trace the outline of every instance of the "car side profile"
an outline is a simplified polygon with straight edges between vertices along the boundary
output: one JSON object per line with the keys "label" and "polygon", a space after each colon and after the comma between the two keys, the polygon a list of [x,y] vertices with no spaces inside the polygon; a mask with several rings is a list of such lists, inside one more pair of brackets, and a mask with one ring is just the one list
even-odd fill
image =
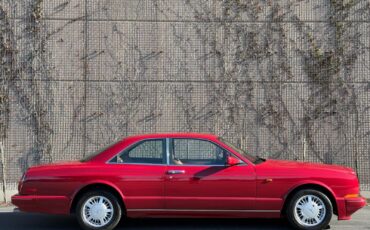
{"label": "car side profile", "polygon": [[218,218],[277,218],[286,217],[292,226],[299,229],[324,229],[329,223],[334,213],[341,220],[349,220],[351,215],[366,204],[365,199],[360,195],[358,179],[354,171],[348,167],[290,161],[264,159],[252,156],[215,135],[192,133],[172,133],[168,134],[150,134],[128,137],[77,162],[57,163],[32,167],[25,172],[19,183],[18,194],[12,197],[12,203],[22,211],[56,214],[75,214],[81,226],[85,229],[114,229],[123,217],[135,218],[139,217]]}

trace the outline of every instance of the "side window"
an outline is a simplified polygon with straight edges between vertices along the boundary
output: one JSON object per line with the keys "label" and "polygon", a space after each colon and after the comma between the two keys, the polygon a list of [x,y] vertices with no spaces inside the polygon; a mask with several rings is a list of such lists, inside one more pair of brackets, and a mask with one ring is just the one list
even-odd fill
{"label": "side window", "polygon": [[171,152],[171,161],[170,159],[171,164],[180,165],[224,165],[226,161],[227,151],[223,149],[211,142],[203,140],[193,139],[173,139],[170,146]]}
{"label": "side window", "polygon": [[157,139],[159,140],[148,140],[141,142],[133,147],[127,150],[125,150],[112,160],[114,161],[112,162],[121,163],[128,163],[151,164],[160,164],[165,163],[165,141],[161,139]]}

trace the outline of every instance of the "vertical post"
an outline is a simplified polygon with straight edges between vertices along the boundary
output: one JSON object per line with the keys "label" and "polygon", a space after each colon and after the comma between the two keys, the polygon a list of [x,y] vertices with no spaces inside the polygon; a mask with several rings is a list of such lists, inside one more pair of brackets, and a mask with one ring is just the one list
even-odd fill
{"label": "vertical post", "polygon": [[1,162],[1,166],[2,172],[1,172],[3,177],[2,182],[3,184],[2,189],[4,197],[3,200],[5,202],[7,202],[6,191],[6,168],[5,153],[4,142],[2,141],[0,141],[0,146]]}
{"label": "vertical post", "polygon": [[307,160],[306,159],[306,155],[307,147],[306,138],[304,135],[303,140],[303,161]]}
{"label": "vertical post", "polygon": [[[2,111],[0,112],[2,117],[0,121],[5,123],[0,124],[1,128],[0,139],[0,148],[1,162],[2,186],[2,191],[4,196],[3,201],[7,203],[6,184],[6,169],[5,152],[4,143],[6,136],[8,119],[9,117],[7,113],[7,109],[9,105],[9,103],[8,99],[4,99],[9,95],[9,88],[7,88],[7,86],[8,76],[2,70],[1,75],[1,85],[2,83],[1,90],[1,94],[5,93],[3,92],[4,88],[3,88],[5,85],[5,90],[7,94],[3,95],[1,95],[1,104],[0,106]],[[0,7],[3,12],[3,0],[0,0]],[[6,22],[7,18],[4,18],[5,23]],[[4,37],[8,37],[5,34]],[[4,64],[7,65],[7,63]],[[2,119],[5,118],[4,120]]]}
{"label": "vertical post", "polygon": [[84,2],[85,6],[84,11],[85,16],[84,19],[84,47],[83,72],[84,92],[83,100],[84,106],[84,110],[83,129],[83,133],[84,131],[83,138],[83,156],[87,155],[86,154],[87,148],[87,87],[88,63],[88,57],[87,59],[88,53],[88,1],[86,0]]}

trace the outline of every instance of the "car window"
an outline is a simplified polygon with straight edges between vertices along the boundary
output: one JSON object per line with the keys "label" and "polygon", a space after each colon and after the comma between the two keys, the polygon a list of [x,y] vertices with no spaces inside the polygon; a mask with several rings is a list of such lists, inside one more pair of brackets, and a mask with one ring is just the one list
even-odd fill
{"label": "car window", "polygon": [[176,165],[225,165],[227,153],[227,151],[221,148],[215,144],[211,142],[205,140],[191,139],[172,139],[170,147],[171,151],[171,156],[170,163]]}
{"label": "car window", "polygon": [[237,152],[241,154],[245,157],[250,161],[254,163],[256,163],[260,158],[257,157],[250,154],[246,151],[241,149],[230,142],[226,140],[221,137],[217,138],[222,142],[227,145],[231,148]]}
{"label": "car window", "polygon": [[122,141],[118,141],[113,144],[106,146],[95,151],[87,155],[79,161],[82,162],[87,162],[89,161],[101,153],[117,144],[118,143]]}
{"label": "car window", "polygon": [[162,139],[158,139],[156,140],[147,140],[143,141],[124,151],[116,156],[112,161],[116,163],[128,163],[151,164],[165,164],[165,141]]}

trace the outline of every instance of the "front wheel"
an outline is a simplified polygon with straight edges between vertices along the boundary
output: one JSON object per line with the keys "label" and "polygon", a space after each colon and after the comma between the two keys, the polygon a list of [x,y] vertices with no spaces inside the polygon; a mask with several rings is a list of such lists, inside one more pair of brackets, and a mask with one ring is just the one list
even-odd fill
{"label": "front wheel", "polygon": [[94,191],[88,192],[82,196],[78,203],[76,212],[78,221],[82,228],[89,230],[111,230],[115,228],[119,222],[121,218],[122,213],[120,205],[116,197],[110,193],[102,190],[103,191]]}
{"label": "front wheel", "polygon": [[294,194],[287,207],[287,216],[288,220],[292,226],[298,229],[309,230],[316,230],[325,229],[328,225],[332,217],[333,212],[333,208],[329,198],[321,192],[316,190],[302,190]]}

